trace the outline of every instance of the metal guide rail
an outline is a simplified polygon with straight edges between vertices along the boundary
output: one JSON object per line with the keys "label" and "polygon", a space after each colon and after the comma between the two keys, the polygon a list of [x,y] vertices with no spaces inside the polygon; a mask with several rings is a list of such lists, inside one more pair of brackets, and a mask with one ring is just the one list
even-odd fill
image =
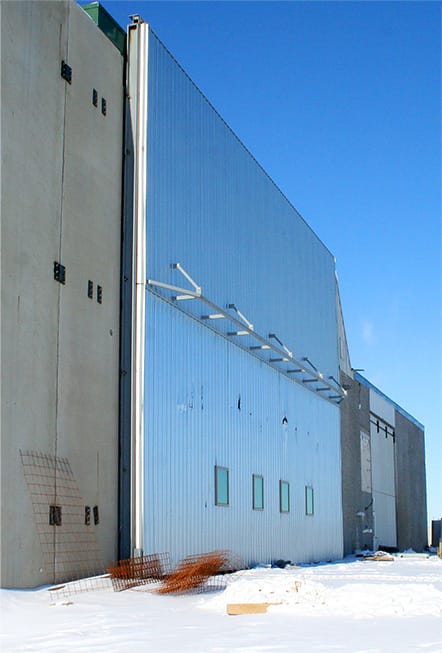
{"label": "metal guide rail", "polygon": [[[292,380],[325,399],[333,403],[339,404],[348,393],[332,375],[325,376],[306,356],[296,359],[290,349],[279,339],[275,333],[269,333],[267,338],[259,334],[254,330],[254,326],[234,304],[228,304],[225,310],[203,295],[201,286],[196,283],[180,263],[174,263],[170,267],[180,272],[193,288],[193,290],[150,279],[145,282],[147,287],[159,288],[173,292],[171,299],[176,302],[182,302],[188,300],[198,300],[211,309],[208,313],[200,315],[199,320],[203,323],[210,320],[215,331],[229,338],[241,338],[245,336],[251,336],[256,343],[247,347],[237,340],[235,341],[241,348],[258,357]],[[216,320],[227,320],[237,329],[225,332],[215,328]],[[264,356],[268,350],[271,354],[270,359]],[[199,319],[193,313],[189,313],[193,317]],[[227,310],[234,311],[235,315]]]}

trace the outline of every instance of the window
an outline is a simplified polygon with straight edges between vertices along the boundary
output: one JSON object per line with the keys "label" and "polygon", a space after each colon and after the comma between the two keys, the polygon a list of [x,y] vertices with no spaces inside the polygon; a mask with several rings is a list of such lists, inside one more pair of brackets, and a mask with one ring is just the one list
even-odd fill
{"label": "window", "polygon": [[313,487],[309,486],[305,486],[305,509],[306,515],[313,515],[314,513],[314,492]]}
{"label": "window", "polygon": [[290,490],[289,483],[286,481],[280,480],[279,485],[280,507],[280,513],[286,513],[290,512]]}
{"label": "window", "polygon": [[253,510],[264,510],[264,481],[262,476],[258,475],[253,475],[252,478],[253,502]]}
{"label": "window", "polygon": [[229,470],[224,467],[215,466],[215,504],[218,506],[229,506]]}

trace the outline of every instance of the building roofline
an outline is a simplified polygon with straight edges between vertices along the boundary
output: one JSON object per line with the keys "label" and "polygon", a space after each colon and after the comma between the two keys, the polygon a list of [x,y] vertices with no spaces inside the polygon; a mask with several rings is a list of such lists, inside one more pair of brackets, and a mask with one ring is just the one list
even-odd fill
{"label": "building roofline", "polygon": [[394,406],[398,413],[399,413],[423,431],[425,430],[424,425],[399,405],[373,384],[360,374],[356,371],[354,374],[354,379],[366,387],[373,390],[379,395],[385,399]]}
{"label": "building roofline", "polygon": [[248,154],[258,167],[271,183],[283,199],[291,209],[310,231],[315,238],[333,260],[334,265],[336,268],[336,258],[335,256],[314,229],[298,210],[278,184],[267,171],[226,120],[208,98],[205,94],[164,43],[154,30],[151,25],[147,22],[150,31],[167,53],[188,79],[202,98],[210,107],[226,127],[246,153]]}

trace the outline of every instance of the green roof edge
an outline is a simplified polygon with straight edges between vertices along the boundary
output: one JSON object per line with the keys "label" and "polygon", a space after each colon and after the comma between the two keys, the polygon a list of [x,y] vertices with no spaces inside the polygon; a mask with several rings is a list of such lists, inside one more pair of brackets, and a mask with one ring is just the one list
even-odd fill
{"label": "green roof edge", "polygon": [[95,1],[90,3],[80,5],[85,12],[86,12],[99,28],[109,39],[121,53],[124,56],[126,52],[126,34],[122,27],[118,23],[98,1]]}

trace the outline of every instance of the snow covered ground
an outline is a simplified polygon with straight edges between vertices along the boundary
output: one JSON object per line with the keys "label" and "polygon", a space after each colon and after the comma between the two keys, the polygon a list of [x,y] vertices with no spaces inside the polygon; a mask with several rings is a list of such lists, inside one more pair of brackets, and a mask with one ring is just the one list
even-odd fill
{"label": "snow covered ground", "polygon": [[[95,653],[259,653],[263,652],[286,653],[334,652],[341,653],[406,653],[411,651],[442,653],[442,559],[404,553],[390,562],[380,561],[371,562],[353,558],[327,564],[292,566],[285,569],[261,568],[241,572],[226,577],[225,590],[177,596],[155,594],[146,587],[117,593],[113,592],[110,585],[99,590],[65,594],[42,588],[27,591],[1,590],[1,631],[0,648],[3,653],[24,652],[64,653],[69,651]],[[230,616],[225,612],[227,603],[251,603],[264,602],[273,603],[266,614]]]}

